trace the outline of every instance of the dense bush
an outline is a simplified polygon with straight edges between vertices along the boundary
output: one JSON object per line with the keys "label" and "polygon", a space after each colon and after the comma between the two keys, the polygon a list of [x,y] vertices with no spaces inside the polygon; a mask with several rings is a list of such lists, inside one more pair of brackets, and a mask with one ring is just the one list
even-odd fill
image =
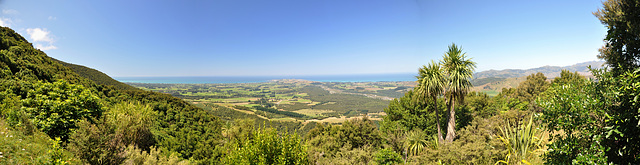
{"label": "dense bush", "polygon": [[126,148],[125,153],[126,159],[122,164],[133,165],[187,165],[191,163],[187,160],[183,160],[176,155],[178,154],[173,153],[167,156],[159,150],[154,147],[150,148],[149,152],[140,149],[134,146],[130,146]]}
{"label": "dense bush", "polygon": [[380,164],[381,165],[385,165],[398,164],[402,162],[403,160],[401,156],[397,153],[390,149],[381,149],[376,153],[375,158],[376,163]]}
{"label": "dense bush", "polygon": [[231,144],[231,148],[230,151],[223,160],[224,164],[284,164],[288,165],[299,164],[308,164],[308,158],[305,146],[302,145],[300,139],[297,134],[290,134],[286,132],[280,135],[276,131],[275,129],[269,128],[264,128],[262,129],[253,129],[251,133],[252,140],[241,141],[242,144],[236,143]]}
{"label": "dense bush", "polygon": [[309,132],[305,138],[307,143],[310,147],[308,150],[311,162],[316,162],[333,163],[342,162],[342,164],[369,163],[373,160],[373,153],[369,151],[375,151],[381,148],[383,143],[381,134],[377,127],[372,121],[365,117],[362,119],[353,119],[342,124],[342,126],[338,126],[319,124]]}
{"label": "dense bush", "polygon": [[[24,113],[36,127],[40,129],[51,137],[59,137],[66,141],[72,129],[76,128],[76,122],[80,120],[97,118],[101,116],[104,111],[100,102],[100,98],[96,96],[86,89],[81,85],[70,84],[65,81],[57,81],[53,83],[36,83],[33,85],[34,89],[28,92],[26,98],[22,100],[22,107],[19,111],[24,111]],[[15,117],[21,115],[21,112],[9,112],[11,122],[18,122]]]}

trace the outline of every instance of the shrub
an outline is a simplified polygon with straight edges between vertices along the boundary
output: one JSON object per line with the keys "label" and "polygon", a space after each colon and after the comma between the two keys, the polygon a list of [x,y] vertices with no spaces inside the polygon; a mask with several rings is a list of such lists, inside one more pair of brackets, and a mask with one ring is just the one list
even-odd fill
{"label": "shrub", "polygon": [[89,119],[101,116],[103,109],[99,98],[86,89],[81,85],[70,84],[65,81],[61,80],[53,83],[38,83],[34,84],[34,89],[29,91],[25,99],[22,100],[22,110],[33,124],[51,137],[60,137],[63,141],[67,141],[72,129],[76,128],[76,122],[83,119]]}
{"label": "shrub", "polygon": [[388,165],[396,163],[401,163],[403,160],[401,156],[397,153],[390,149],[383,149],[379,151],[378,151],[375,156],[375,161],[379,164],[384,165]]}

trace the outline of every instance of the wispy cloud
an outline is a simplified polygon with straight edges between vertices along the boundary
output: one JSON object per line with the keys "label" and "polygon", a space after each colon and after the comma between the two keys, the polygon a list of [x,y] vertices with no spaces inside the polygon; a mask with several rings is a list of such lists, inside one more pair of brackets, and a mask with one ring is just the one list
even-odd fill
{"label": "wispy cloud", "polygon": [[16,10],[12,9],[2,9],[2,13],[6,15],[13,15],[18,14],[20,13]]}
{"label": "wispy cloud", "polygon": [[12,22],[12,20],[8,18],[0,17],[0,26],[7,27],[11,26]]}
{"label": "wispy cloud", "polygon": [[[57,49],[57,47],[53,45],[54,41],[49,31],[45,28],[46,29],[36,28],[30,28],[25,30],[28,32],[29,37],[35,44],[35,47],[42,50],[46,50]],[[42,42],[46,43],[47,46],[41,43],[35,43],[36,42]]]}
{"label": "wispy cloud", "polygon": [[48,46],[45,46],[41,44],[35,44],[35,47],[41,50],[50,50],[57,49],[57,47],[53,45],[49,44]]}
{"label": "wispy cloud", "polygon": [[57,17],[51,16],[50,17],[49,15],[48,20],[57,20]]}

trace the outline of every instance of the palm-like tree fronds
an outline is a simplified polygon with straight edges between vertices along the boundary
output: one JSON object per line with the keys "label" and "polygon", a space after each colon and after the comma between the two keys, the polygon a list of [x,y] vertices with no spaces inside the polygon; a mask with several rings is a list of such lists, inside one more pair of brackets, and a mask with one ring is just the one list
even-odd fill
{"label": "palm-like tree fronds", "polygon": [[408,132],[407,135],[405,143],[406,148],[408,153],[413,156],[417,155],[424,150],[424,148],[428,146],[428,139],[427,141],[426,136],[424,133],[421,129],[415,129],[413,130]]}
{"label": "palm-like tree fronds", "polygon": [[446,142],[452,142],[455,137],[455,104],[457,100],[459,102],[464,100],[464,97],[469,89],[472,87],[470,80],[472,78],[476,65],[476,63],[467,58],[465,53],[462,52],[462,48],[458,48],[459,47],[454,44],[448,47],[448,50],[445,54],[442,61],[442,66],[446,74],[447,80],[447,90],[449,94],[449,120],[447,128],[447,133]]}
{"label": "palm-like tree fronds", "polygon": [[432,60],[428,66],[423,66],[419,71],[419,75],[415,77],[419,80],[417,80],[416,92],[418,93],[418,99],[422,100],[426,100],[431,99],[434,104],[434,109],[436,117],[437,131],[438,132],[437,137],[438,141],[442,142],[443,141],[440,124],[439,113],[437,106],[437,96],[443,94],[446,84],[446,78],[441,68],[440,64],[439,64]]}

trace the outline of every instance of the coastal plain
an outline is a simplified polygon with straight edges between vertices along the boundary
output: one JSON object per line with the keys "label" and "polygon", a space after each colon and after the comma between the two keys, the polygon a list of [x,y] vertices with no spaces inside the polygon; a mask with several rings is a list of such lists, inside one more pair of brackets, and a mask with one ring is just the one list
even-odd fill
{"label": "coastal plain", "polygon": [[384,114],[384,110],[392,99],[400,97],[415,86],[415,82],[409,81],[367,82],[323,82],[294,79],[283,79],[259,83],[236,83],[214,84],[169,84],[147,83],[126,83],[135,87],[145,90],[170,94],[205,109],[221,107],[243,113],[272,121],[286,121],[340,123],[346,120],[366,116],[373,120],[381,120]]}

